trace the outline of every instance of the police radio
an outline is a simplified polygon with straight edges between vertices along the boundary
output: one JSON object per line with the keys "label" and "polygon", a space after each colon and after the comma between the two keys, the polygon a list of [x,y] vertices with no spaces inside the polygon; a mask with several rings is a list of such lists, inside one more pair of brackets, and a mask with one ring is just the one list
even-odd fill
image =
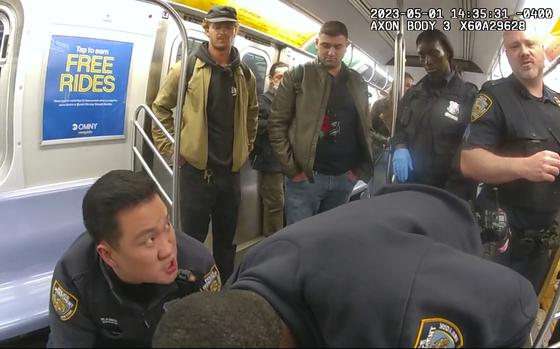
{"label": "police radio", "polygon": [[495,186],[492,190],[493,190],[495,197],[495,202],[491,205],[477,205],[475,211],[475,216],[479,224],[481,231],[481,238],[483,243],[494,242],[498,245],[504,244],[511,235],[505,211],[500,208],[499,209],[498,190]]}

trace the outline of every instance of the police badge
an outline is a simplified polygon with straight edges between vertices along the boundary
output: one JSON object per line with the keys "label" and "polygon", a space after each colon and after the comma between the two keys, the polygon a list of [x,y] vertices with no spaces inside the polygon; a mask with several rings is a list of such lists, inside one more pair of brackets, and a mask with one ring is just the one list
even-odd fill
{"label": "police badge", "polygon": [[449,101],[449,106],[448,104],[447,110],[444,115],[449,118],[455,121],[458,121],[458,117],[460,109],[460,105],[457,102],[453,101]]}
{"label": "police badge", "polygon": [[72,318],[75,314],[78,307],[78,299],[72,294],[63,288],[58,281],[59,280],[55,280],[52,286],[51,295],[51,302],[55,311],[58,315],[62,321],[66,321]]}
{"label": "police badge", "polygon": [[459,328],[449,320],[441,318],[429,318],[425,319],[422,319],[417,336],[414,348],[461,348],[463,345],[463,337]]}
{"label": "police badge", "polygon": [[473,122],[477,120],[485,114],[491,107],[493,103],[491,98],[485,94],[484,93],[480,93],[476,99],[473,106],[471,117],[471,122]]}

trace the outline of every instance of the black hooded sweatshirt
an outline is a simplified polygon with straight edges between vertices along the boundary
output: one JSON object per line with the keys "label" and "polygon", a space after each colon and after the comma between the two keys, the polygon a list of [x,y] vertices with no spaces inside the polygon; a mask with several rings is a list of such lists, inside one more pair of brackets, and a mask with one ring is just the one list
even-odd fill
{"label": "black hooded sweatshirt", "polygon": [[238,50],[233,46],[230,53],[230,63],[227,67],[223,67],[217,64],[210,56],[208,50],[208,41],[199,46],[195,53],[196,57],[202,60],[211,66],[212,70],[208,93],[208,97],[206,107],[208,127],[208,167],[227,167],[231,168],[233,156],[234,122],[234,111],[237,92],[233,72],[240,66],[240,59]]}

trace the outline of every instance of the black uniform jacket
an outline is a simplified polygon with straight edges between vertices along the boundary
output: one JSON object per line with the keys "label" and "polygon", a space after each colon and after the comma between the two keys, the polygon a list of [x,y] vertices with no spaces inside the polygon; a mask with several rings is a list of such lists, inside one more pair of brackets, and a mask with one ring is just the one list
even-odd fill
{"label": "black uniform jacket", "polygon": [[[126,285],[119,281],[110,267],[106,266],[99,257],[95,249],[96,244],[86,231],[75,241],[56,265],[52,280],[49,313],[51,330],[48,347],[150,347],[153,333],[167,303],[199,290],[220,290],[220,278],[212,257],[206,248],[200,242],[182,233],[177,233],[177,255],[179,274],[174,283],[167,285],[144,284],[140,285]],[[141,297],[140,293],[147,294],[146,301],[141,304],[126,296]]]}
{"label": "black uniform jacket", "polygon": [[477,92],[474,85],[465,83],[454,71],[448,78],[434,81],[427,75],[422,79],[404,95],[399,104],[395,134],[392,143],[397,144],[405,144],[410,152],[414,169],[411,176],[411,182],[426,184],[444,188],[449,177],[458,173],[458,162],[453,161],[457,153],[464,132],[469,122],[472,106]]}
{"label": "black uniform jacket", "polygon": [[[558,94],[547,87],[543,86],[543,98],[537,98],[530,95],[526,88],[512,75],[506,78],[488,82],[484,84],[475,102],[472,113],[470,125],[465,133],[464,142],[464,148],[483,148],[500,156],[515,157],[527,157],[545,149],[560,153],[560,99]],[[560,206],[560,182],[557,178],[554,183],[536,183],[525,180],[518,180],[498,186],[500,203],[515,211],[516,216],[532,215],[538,213],[551,213],[543,217],[539,215],[539,221],[545,226],[550,223]],[[517,217],[523,221],[523,217]]]}
{"label": "black uniform jacket", "polygon": [[527,337],[537,310],[537,298],[530,283],[514,271],[481,258],[481,244],[477,225],[466,203],[445,191],[436,188],[414,184],[401,184],[383,187],[376,197],[353,202],[294,224],[268,238],[250,250],[228,283],[230,288],[251,290],[265,297],[280,315],[294,335],[299,346],[310,347],[434,347],[444,344],[448,347],[491,347],[520,346]]}

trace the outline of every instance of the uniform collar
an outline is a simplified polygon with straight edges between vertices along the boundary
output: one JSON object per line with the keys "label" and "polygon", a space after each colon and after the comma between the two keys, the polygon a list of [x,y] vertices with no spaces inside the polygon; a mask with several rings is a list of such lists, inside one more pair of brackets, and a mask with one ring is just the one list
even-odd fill
{"label": "uniform collar", "polygon": [[[427,74],[421,79],[422,85],[426,85],[428,87],[437,88],[448,87],[452,82],[456,76],[457,75],[455,71],[451,70],[444,78],[434,78]],[[418,86],[420,83],[419,81]]]}
{"label": "uniform collar", "polygon": [[[177,289],[177,286],[175,282],[169,285],[149,284],[144,284],[138,285],[139,289],[145,287],[144,291],[150,291],[152,294],[149,300],[146,304],[140,304],[126,297],[124,289],[128,287],[133,287],[136,285],[127,284],[118,278],[118,277],[111,268],[105,264],[101,258],[99,258],[99,266],[106,281],[110,288],[111,292],[121,305],[141,309],[148,309],[160,303],[159,301],[173,291]],[[154,288],[153,289],[147,290],[147,288]]]}
{"label": "uniform collar", "polygon": [[560,101],[556,93],[545,85],[543,84],[543,98],[537,98],[530,94],[526,87],[517,79],[513,73],[507,78],[513,83],[513,84],[520,95],[526,99],[530,99],[544,102],[548,102],[560,106]]}

